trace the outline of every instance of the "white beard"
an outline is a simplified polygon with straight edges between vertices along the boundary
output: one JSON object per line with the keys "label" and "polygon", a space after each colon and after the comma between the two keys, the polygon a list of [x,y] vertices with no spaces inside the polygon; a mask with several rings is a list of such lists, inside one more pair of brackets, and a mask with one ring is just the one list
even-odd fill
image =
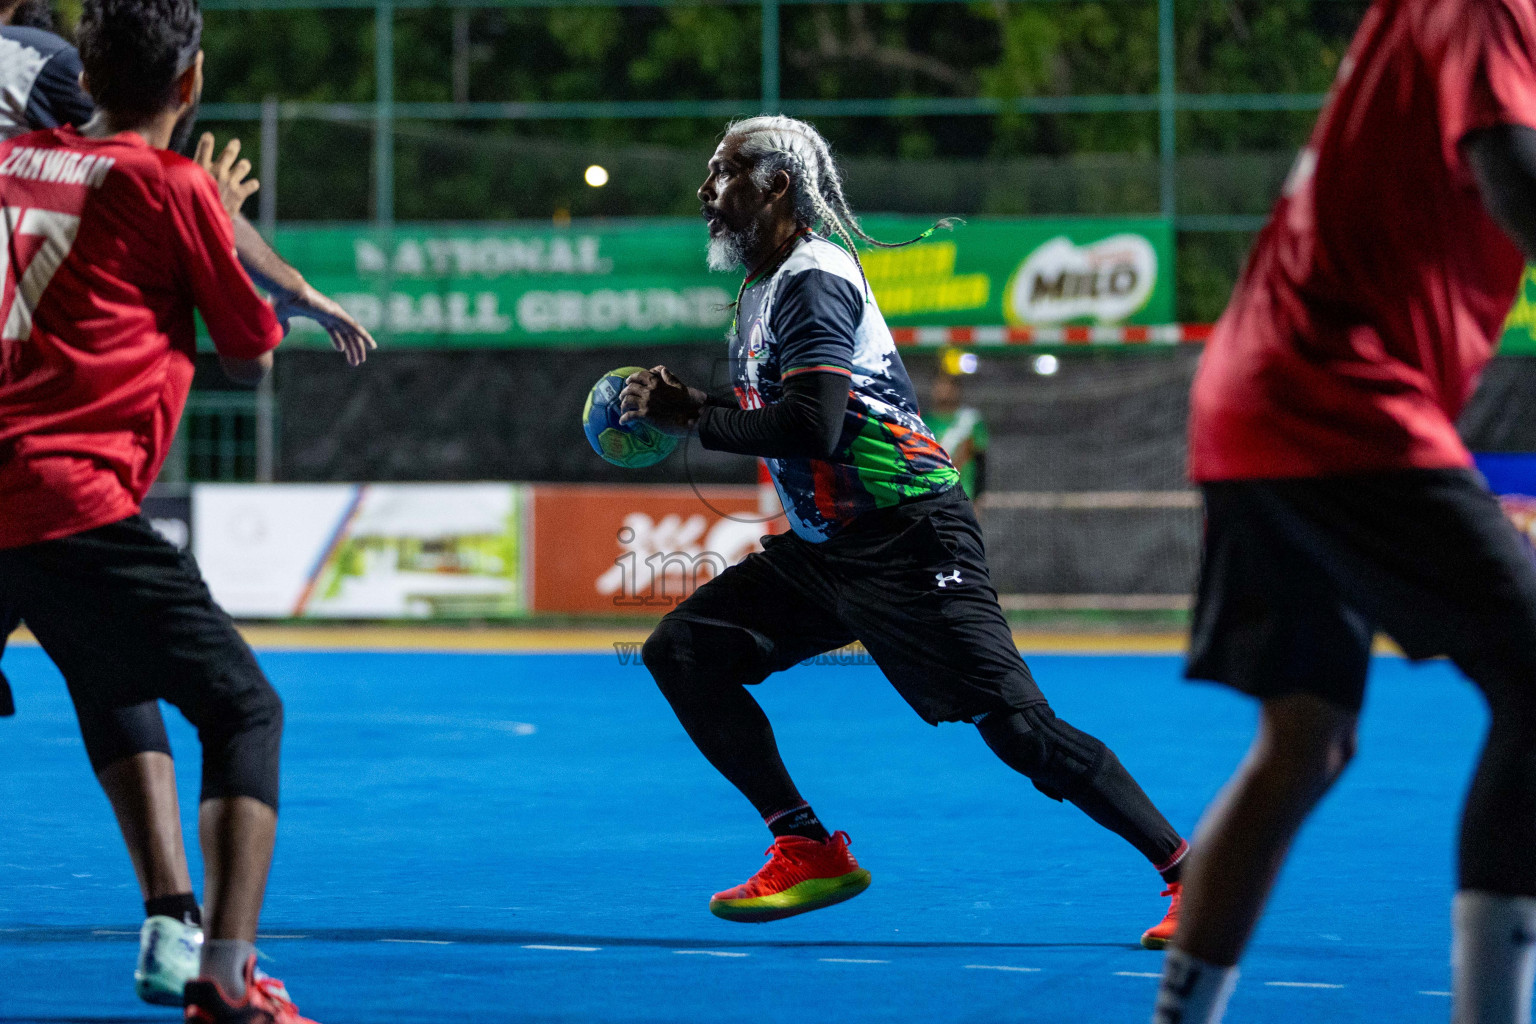
{"label": "white beard", "polygon": [[707,253],[707,264],[710,270],[718,272],[732,272],[746,268],[747,254],[756,249],[760,234],[758,225],[755,221],[739,232],[732,232],[727,229],[720,236],[710,238]]}

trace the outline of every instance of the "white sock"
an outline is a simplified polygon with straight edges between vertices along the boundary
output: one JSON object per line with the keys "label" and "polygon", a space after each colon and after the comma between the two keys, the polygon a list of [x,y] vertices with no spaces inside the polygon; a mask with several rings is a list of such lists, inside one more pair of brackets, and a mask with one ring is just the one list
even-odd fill
{"label": "white sock", "polygon": [[1153,1024],[1219,1024],[1237,981],[1239,972],[1237,966],[1223,967],[1206,962],[1170,946],[1166,952],[1162,978],[1152,1019]]}
{"label": "white sock", "polygon": [[237,1000],[244,996],[246,989],[244,970],[249,958],[256,953],[254,943],[243,940],[222,940],[205,939],[201,956],[200,977],[215,980],[230,998]]}
{"label": "white sock", "polygon": [[1469,890],[1457,893],[1453,903],[1453,1021],[1457,1024],[1531,1024],[1533,979],[1536,975],[1536,898]]}

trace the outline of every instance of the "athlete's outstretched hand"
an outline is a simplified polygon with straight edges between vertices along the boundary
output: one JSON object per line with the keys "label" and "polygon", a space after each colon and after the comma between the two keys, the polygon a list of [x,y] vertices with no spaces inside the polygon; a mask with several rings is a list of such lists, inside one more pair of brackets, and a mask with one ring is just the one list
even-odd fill
{"label": "athlete's outstretched hand", "polygon": [[233,221],[236,250],[242,264],[255,283],[270,295],[274,311],[286,334],[293,316],[303,316],[313,319],[327,331],[336,350],[343,353],[351,366],[361,365],[368,351],[377,347],[373,337],[342,306],[310,285],[301,273],[283,260],[244,215],[234,214]]}
{"label": "athlete's outstretched hand", "polygon": [[705,393],[684,384],[664,366],[659,365],[649,370],[642,370],[630,375],[620,393],[621,425],[642,420],[669,434],[685,435],[693,428],[706,401]]}
{"label": "athlete's outstretched hand", "polygon": [[274,310],[286,334],[291,316],[304,316],[316,321],[327,331],[336,350],[343,353],[349,365],[355,367],[364,362],[369,351],[378,347],[368,330],[361,325],[337,302],[315,289],[306,282],[298,292],[274,291],[272,296]]}
{"label": "athlete's outstretched hand", "polygon": [[212,176],[219,189],[221,203],[232,218],[238,215],[245,201],[260,188],[256,179],[247,179],[252,167],[247,159],[238,159],[241,146],[239,138],[231,138],[218,158],[214,159],[215,138],[211,132],[205,132],[199,137],[193,159]]}

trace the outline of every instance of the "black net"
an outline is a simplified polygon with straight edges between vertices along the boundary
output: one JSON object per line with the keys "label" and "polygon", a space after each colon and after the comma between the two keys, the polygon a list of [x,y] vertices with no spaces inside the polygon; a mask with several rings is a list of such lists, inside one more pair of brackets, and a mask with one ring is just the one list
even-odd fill
{"label": "black net", "polygon": [[[1186,605],[1198,564],[1200,517],[1197,495],[1184,476],[1188,395],[1198,350],[1062,353],[1053,367],[1027,354],[981,355],[977,373],[964,379],[963,401],[980,410],[990,431],[989,486],[979,505],[995,581],[1010,609],[1076,608],[1171,609]],[[690,382],[723,384],[724,368],[715,344],[632,349],[471,352],[380,352],[360,371],[350,371],[334,355],[294,351],[279,362],[280,476],[292,480],[479,480],[749,483],[757,478],[752,460],[702,451],[697,444],[655,467],[634,472],[607,465],[591,451],[579,429],[587,389],[603,371],[635,362],[665,363]],[[1507,358],[1494,361],[1462,422],[1470,446],[1481,451],[1536,451],[1536,360]],[[925,400],[938,366],[934,354],[916,350],[905,357],[915,383]]]}

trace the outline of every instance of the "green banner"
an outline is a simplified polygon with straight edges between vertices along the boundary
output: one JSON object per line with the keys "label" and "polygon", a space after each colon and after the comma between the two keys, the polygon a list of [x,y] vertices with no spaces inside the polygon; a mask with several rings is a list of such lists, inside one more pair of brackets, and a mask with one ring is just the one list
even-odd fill
{"label": "green banner", "polygon": [[1515,304],[1506,323],[1498,351],[1503,354],[1527,355],[1536,354],[1536,268],[1528,267],[1522,280]]}
{"label": "green banner", "polygon": [[[403,226],[386,233],[366,227],[280,228],[275,245],[318,288],[336,298],[387,345],[448,348],[718,341],[727,327],[739,277],[705,269],[706,232],[701,219],[575,223],[567,227],[483,226]],[[977,219],[906,248],[860,250],[865,271],[891,326],[961,326],[1167,323],[1173,319],[1173,240],[1169,224],[1160,220]],[[931,222],[907,217],[869,217],[862,226],[877,239],[914,237]],[[292,344],[321,345],[325,337],[310,321],[296,321]]]}

